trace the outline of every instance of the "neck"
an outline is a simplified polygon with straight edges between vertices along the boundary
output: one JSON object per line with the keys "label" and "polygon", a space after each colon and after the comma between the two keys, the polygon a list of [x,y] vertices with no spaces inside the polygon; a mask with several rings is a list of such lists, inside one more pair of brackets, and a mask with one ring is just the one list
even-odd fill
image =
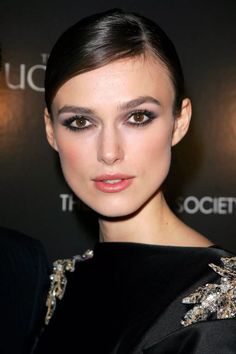
{"label": "neck", "polygon": [[201,247],[209,247],[213,243],[202,235],[190,228],[177,218],[169,208],[164,198],[163,194],[159,192],[142,208],[135,213],[127,217],[111,218],[99,218],[100,232],[100,242],[133,242],[159,245]]}
{"label": "neck", "polygon": [[99,218],[100,234],[100,242],[134,242],[156,244],[164,244],[171,243],[170,238],[172,228],[174,223],[176,223],[176,218],[170,210],[166,202],[162,193],[159,193],[141,209],[129,216],[116,218]]}

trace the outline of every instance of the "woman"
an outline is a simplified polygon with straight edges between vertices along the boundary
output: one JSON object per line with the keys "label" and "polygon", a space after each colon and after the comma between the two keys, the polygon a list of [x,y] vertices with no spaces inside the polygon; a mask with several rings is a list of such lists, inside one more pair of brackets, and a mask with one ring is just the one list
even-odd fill
{"label": "woman", "polygon": [[[234,283],[234,259],[224,260],[225,270],[209,263],[221,265],[221,257],[231,256],[226,252],[213,246],[211,241],[182,223],[168,207],[161,189],[169,170],[172,147],[182,139],[188,130],[191,114],[191,101],[185,96],[182,70],[173,44],[156,24],[141,16],[117,10],[112,10],[83,19],[70,28],[59,38],[50,55],[46,71],[45,88],[46,101],[45,120],[47,136],[50,145],[59,153],[62,169],[66,180],[76,195],[98,214],[99,228],[99,240],[93,251],[88,251],[82,256],[56,262],[47,304],[48,308],[45,330],[39,343],[38,353],[76,352],[81,353],[204,353],[231,353],[236,351],[235,330],[236,326],[233,296]],[[189,297],[199,286],[203,286],[198,292]],[[225,276],[222,282],[218,273]]]}

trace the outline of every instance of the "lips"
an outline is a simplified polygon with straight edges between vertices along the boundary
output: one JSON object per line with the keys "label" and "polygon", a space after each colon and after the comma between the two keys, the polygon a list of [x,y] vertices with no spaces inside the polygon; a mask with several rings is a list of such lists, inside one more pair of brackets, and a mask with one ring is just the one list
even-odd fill
{"label": "lips", "polygon": [[108,193],[113,193],[122,191],[130,186],[133,181],[134,177],[129,175],[117,174],[113,174],[115,175],[102,175],[97,177],[93,179],[96,189],[103,192]]}

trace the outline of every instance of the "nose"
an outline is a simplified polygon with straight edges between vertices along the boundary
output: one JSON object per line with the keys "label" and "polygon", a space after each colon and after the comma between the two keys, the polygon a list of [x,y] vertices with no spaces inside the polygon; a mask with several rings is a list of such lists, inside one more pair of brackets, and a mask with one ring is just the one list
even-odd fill
{"label": "nose", "polygon": [[99,137],[98,147],[97,152],[97,157],[98,161],[103,163],[107,165],[112,165],[122,160],[124,156],[124,152],[122,146],[122,142],[118,132],[114,128],[110,127],[112,128],[103,129]]}

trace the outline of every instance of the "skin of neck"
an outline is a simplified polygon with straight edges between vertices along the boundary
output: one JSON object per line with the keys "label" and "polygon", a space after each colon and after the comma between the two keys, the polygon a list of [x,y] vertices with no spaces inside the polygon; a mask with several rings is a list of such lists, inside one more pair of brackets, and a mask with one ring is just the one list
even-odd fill
{"label": "skin of neck", "polygon": [[163,244],[167,242],[168,236],[171,232],[171,224],[173,224],[173,215],[166,203],[162,192],[158,192],[155,196],[150,199],[144,206],[134,213],[128,216],[124,217],[112,218],[100,217],[99,220],[100,233],[99,237],[101,242],[134,242],[156,244]]}
{"label": "skin of neck", "polygon": [[132,242],[149,244],[188,247],[210,247],[213,243],[205,237],[185,224],[179,219],[175,215],[168,206],[162,192],[158,191],[144,206],[134,213],[125,217],[109,218],[101,216],[99,218],[99,242]]}

